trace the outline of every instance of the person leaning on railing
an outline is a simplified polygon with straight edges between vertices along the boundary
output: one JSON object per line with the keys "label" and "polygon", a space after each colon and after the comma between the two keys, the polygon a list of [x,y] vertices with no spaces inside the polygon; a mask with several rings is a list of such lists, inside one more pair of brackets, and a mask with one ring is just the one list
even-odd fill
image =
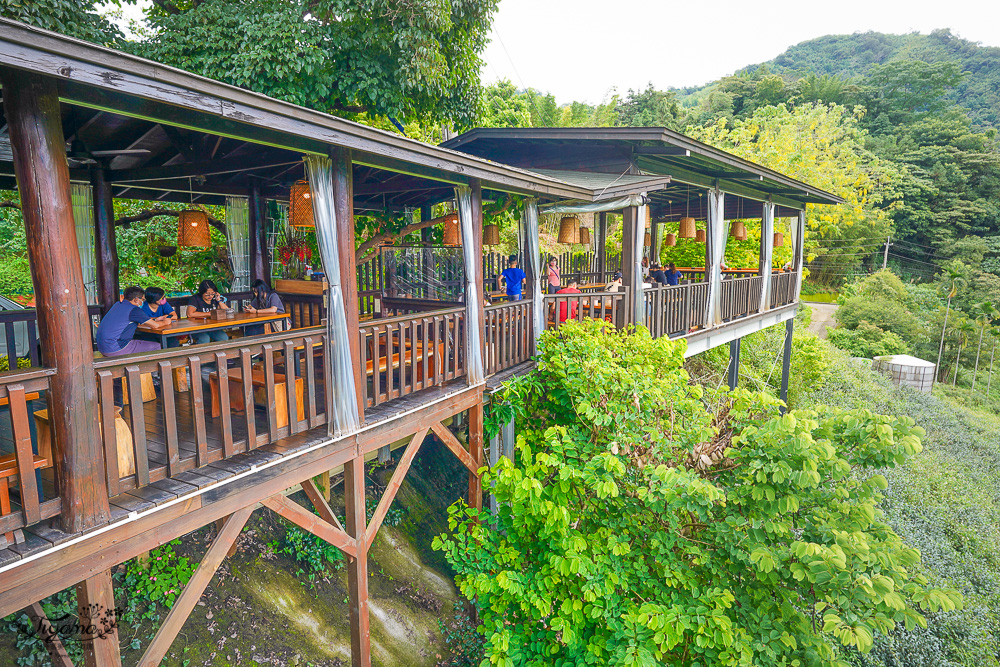
{"label": "person leaning on railing", "polygon": [[111,357],[144,352],[152,352],[160,349],[160,343],[134,339],[138,325],[148,323],[152,328],[160,329],[169,326],[172,320],[167,316],[151,317],[141,308],[145,297],[145,291],[139,286],[131,286],[124,289],[123,300],[115,304],[101,320],[97,329],[96,339],[99,352],[106,357]]}
{"label": "person leaning on railing", "polygon": [[[261,315],[279,313],[286,313],[285,308],[280,298],[264,280],[258,279],[252,284],[252,291],[254,295],[249,304],[244,309],[246,313]],[[247,336],[265,334],[265,324],[246,327],[245,332]],[[280,319],[270,323],[274,331],[281,331]]]}
{"label": "person leaning on railing", "polygon": [[[220,309],[229,309],[219,293],[216,284],[210,280],[204,280],[199,284],[197,293],[191,297],[187,304],[188,308],[187,315],[188,319],[193,320],[206,319],[210,317],[213,310]],[[193,342],[197,344],[205,344],[211,341],[220,342],[227,341],[229,338],[226,332],[222,330],[195,333],[191,335]]]}
{"label": "person leaning on railing", "polygon": [[505,289],[508,301],[516,301],[522,299],[522,290],[526,279],[526,275],[523,270],[518,267],[518,259],[517,255],[512,254],[509,258],[508,266],[499,276],[500,287]]}

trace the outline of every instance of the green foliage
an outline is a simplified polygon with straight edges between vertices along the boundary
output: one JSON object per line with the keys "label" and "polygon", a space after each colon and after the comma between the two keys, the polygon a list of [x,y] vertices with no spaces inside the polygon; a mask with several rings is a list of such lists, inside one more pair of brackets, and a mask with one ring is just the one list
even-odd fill
{"label": "green foliage", "polygon": [[296,577],[305,577],[302,584],[308,583],[310,588],[315,588],[317,581],[326,579],[328,575],[344,566],[345,562],[343,553],[337,548],[321,538],[290,523],[285,522],[285,533],[280,544],[272,544],[276,551],[292,557],[298,566]]}
{"label": "green foliage", "polygon": [[676,94],[672,91],[657,91],[650,82],[645,90],[629,90],[624,100],[620,101],[615,110],[617,117],[617,125],[641,127],[665,127],[675,130],[682,129],[682,114],[676,98]]}
{"label": "green foliage", "polygon": [[[75,588],[70,588],[43,599],[40,603],[49,621],[57,633],[70,658],[76,664],[81,664],[83,660],[82,644],[77,633],[72,631],[66,632],[60,630],[72,628],[77,621],[78,609]],[[38,634],[38,625],[24,611],[4,617],[0,626],[10,635],[16,637],[15,647],[22,653],[13,662],[20,667],[46,666],[52,664],[45,642]]]}
{"label": "green foliage", "polygon": [[456,602],[454,606],[454,616],[448,623],[439,619],[438,624],[446,645],[453,655],[450,659],[438,663],[439,667],[479,667],[484,657],[484,639],[477,631],[477,626],[461,603]]}
{"label": "green foliage", "polygon": [[181,544],[180,540],[174,540],[150,551],[147,559],[134,559],[126,563],[122,580],[127,597],[127,603],[121,620],[128,626],[135,626],[142,620],[158,621],[159,617],[159,607],[169,610],[193,574],[197,564],[191,563],[189,559],[176,553],[174,547]]}
{"label": "green foliage", "polygon": [[832,345],[848,352],[853,356],[871,358],[878,356],[887,355],[903,354],[909,351],[905,342],[898,335],[886,331],[866,322],[862,322],[854,329],[837,328],[829,331],[828,339]]}
{"label": "green foliage", "polygon": [[481,125],[485,127],[530,127],[532,122],[531,107],[527,96],[519,93],[512,82],[506,79],[494,83],[486,87],[483,92],[484,110]]}
{"label": "green foliage", "polygon": [[[0,372],[11,370],[9,364],[9,359],[7,355],[0,355]],[[20,358],[17,362],[17,368],[29,368],[31,364],[30,359],[24,358]]]}
{"label": "green foliage", "polygon": [[122,0],[112,0],[104,2],[97,2],[90,0],[0,0],[0,15],[41,28],[103,45],[112,46],[119,44],[123,37],[120,31],[102,14],[115,7],[121,8]]}
{"label": "green foliage", "polygon": [[910,419],[879,416],[868,410],[803,409],[777,419],[774,399],[744,391],[718,396],[690,384],[682,366],[683,344],[651,339],[647,332],[605,332],[598,323],[572,324],[542,337],[537,373],[524,383],[526,418],[518,423],[518,467],[503,459],[483,479],[496,495],[500,514],[482,516],[458,503],[450,512],[451,533],[434,540],[456,569],[462,593],[478,600],[489,664],[714,665],[842,664],[846,649],[870,650],[875,637],[902,625],[911,629],[926,623],[921,611],[955,611],[962,603],[957,592],[932,588],[914,571],[921,559],[883,521],[877,507],[886,478],[855,474],[865,469],[896,466],[920,451],[921,430]]}
{"label": "green foliage", "polygon": [[9,296],[30,294],[34,291],[28,258],[21,256],[0,257],[0,295]]}

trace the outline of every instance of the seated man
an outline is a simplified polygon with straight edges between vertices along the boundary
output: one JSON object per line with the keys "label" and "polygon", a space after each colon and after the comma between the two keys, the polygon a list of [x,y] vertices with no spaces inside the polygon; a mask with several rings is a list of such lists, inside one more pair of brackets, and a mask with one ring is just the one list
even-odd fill
{"label": "seated man", "polygon": [[522,299],[522,291],[526,278],[524,271],[519,268],[517,255],[512,254],[509,258],[508,267],[501,274],[498,281],[501,287],[505,289],[507,295],[508,301],[516,301]]}
{"label": "seated man", "polygon": [[623,275],[621,271],[617,271],[613,274],[612,281],[605,286],[604,291],[609,292],[618,292],[622,287]]}
{"label": "seated man", "polygon": [[[171,322],[176,321],[178,316],[172,306],[165,300],[165,293],[163,289],[151,286],[146,288],[144,296],[145,300],[141,307],[142,311],[155,321],[160,322],[165,322],[168,327]],[[180,346],[180,339],[176,337],[167,338],[167,347],[171,348]]]}
{"label": "seated man", "polygon": [[143,352],[152,352],[160,349],[160,343],[134,339],[138,325],[149,322],[152,327],[158,329],[168,326],[170,320],[160,320],[149,317],[140,307],[144,300],[144,290],[136,285],[124,289],[123,300],[115,304],[101,320],[96,333],[98,351],[106,357],[111,357]]}
{"label": "seated man", "polygon": [[667,285],[667,278],[660,264],[655,262],[652,266],[649,276],[651,283],[655,283],[661,285]]}
{"label": "seated man", "polygon": [[[197,293],[191,297],[188,303],[187,317],[191,320],[207,319],[213,310],[220,309],[229,309],[219,293],[216,284],[210,280],[204,280],[199,284]],[[195,344],[204,344],[212,341],[219,342],[228,341],[228,336],[224,330],[216,330],[212,331],[195,333],[190,336]]]}
{"label": "seated man", "polygon": [[[581,294],[582,292],[578,288],[578,283],[576,279],[571,279],[566,287],[557,291],[556,295],[565,294]],[[570,303],[568,319],[576,319],[578,312],[579,301],[575,300]],[[559,319],[560,323],[567,321],[567,301],[562,301],[559,305],[560,312]]]}
{"label": "seated man", "polygon": [[675,286],[678,285],[680,280],[684,278],[683,273],[678,271],[674,263],[670,262],[667,269],[664,273],[667,285]]}

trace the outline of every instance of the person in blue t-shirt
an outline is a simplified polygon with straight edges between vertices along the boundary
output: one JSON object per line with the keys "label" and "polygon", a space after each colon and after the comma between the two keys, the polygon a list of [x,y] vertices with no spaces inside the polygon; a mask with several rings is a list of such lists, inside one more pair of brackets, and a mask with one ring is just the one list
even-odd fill
{"label": "person in blue t-shirt", "polygon": [[144,352],[152,352],[160,349],[159,343],[133,339],[139,324],[149,323],[151,327],[158,329],[168,326],[170,320],[160,320],[152,318],[142,309],[145,293],[141,287],[132,286],[124,289],[123,300],[113,305],[107,314],[102,318],[97,330],[97,348],[104,356],[111,357]]}
{"label": "person in blue t-shirt", "polygon": [[503,271],[500,276],[501,287],[504,287],[509,301],[522,300],[522,291],[526,276],[523,270],[518,267],[518,260],[517,255],[510,255],[508,267]]}
{"label": "person in blue t-shirt", "polygon": [[675,286],[678,285],[680,280],[684,278],[683,273],[677,270],[675,263],[672,262],[668,264],[668,268],[664,273],[667,285]]}
{"label": "person in blue t-shirt", "polygon": [[[168,325],[178,318],[175,309],[165,300],[165,293],[163,289],[152,286],[146,288],[144,297],[145,301],[140,308],[151,318],[157,321],[165,321]],[[180,343],[179,337],[172,337],[167,339],[167,348],[179,347]]]}

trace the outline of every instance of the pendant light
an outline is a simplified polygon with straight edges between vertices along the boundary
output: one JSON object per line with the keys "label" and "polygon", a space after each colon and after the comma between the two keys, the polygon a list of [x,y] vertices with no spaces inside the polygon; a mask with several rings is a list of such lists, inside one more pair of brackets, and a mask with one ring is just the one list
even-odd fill
{"label": "pendant light", "polygon": [[557,242],[561,244],[573,244],[579,242],[579,222],[577,218],[572,216],[568,216],[561,219]]}
{"label": "pendant light", "polygon": [[706,243],[706,231],[703,229],[697,229],[696,232],[695,241],[701,243]]}
{"label": "pendant light", "polygon": [[730,236],[735,239],[741,241],[746,240],[747,234],[744,222],[741,220],[734,220],[730,229]]}
{"label": "pendant light", "polygon": [[587,227],[580,227],[578,231],[579,231],[579,243],[585,245],[589,245],[591,242],[591,230]]}
{"label": "pendant light", "polygon": [[696,234],[695,219],[690,216],[690,186],[688,186],[688,191],[686,201],[686,215],[680,219],[679,230],[678,234],[679,238],[685,239],[696,238]]}
{"label": "pendant light", "polygon": [[495,224],[487,224],[483,230],[483,238],[482,243],[486,246],[495,246],[500,244],[499,227]]}
{"label": "pendant light", "polygon": [[674,247],[677,243],[677,236],[672,233],[667,233],[664,238],[664,244],[669,247]]}
{"label": "pendant light", "polygon": [[443,244],[447,246],[457,246],[461,244],[460,238],[459,219],[457,213],[453,212],[440,217],[443,223]]}
{"label": "pendant light", "polygon": [[311,188],[306,180],[299,180],[290,188],[288,224],[293,227],[300,228],[315,228],[314,214],[313,210]]}
{"label": "pendant light", "polygon": [[[203,210],[192,208],[179,212],[178,219],[178,239],[177,246],[181,248],[201,248],[206,249],[211,247],[211,241],[207,215]],[[191,181],[189,177],[189,191],[191,191],[191,200],[193,205],[193,191],[191,187]]]}
{"label": "pendant light", "polygon": [[784,243],[784,237],[783,233],[779,232],[774,232],[773,237],[773,247],[783,247]]}

